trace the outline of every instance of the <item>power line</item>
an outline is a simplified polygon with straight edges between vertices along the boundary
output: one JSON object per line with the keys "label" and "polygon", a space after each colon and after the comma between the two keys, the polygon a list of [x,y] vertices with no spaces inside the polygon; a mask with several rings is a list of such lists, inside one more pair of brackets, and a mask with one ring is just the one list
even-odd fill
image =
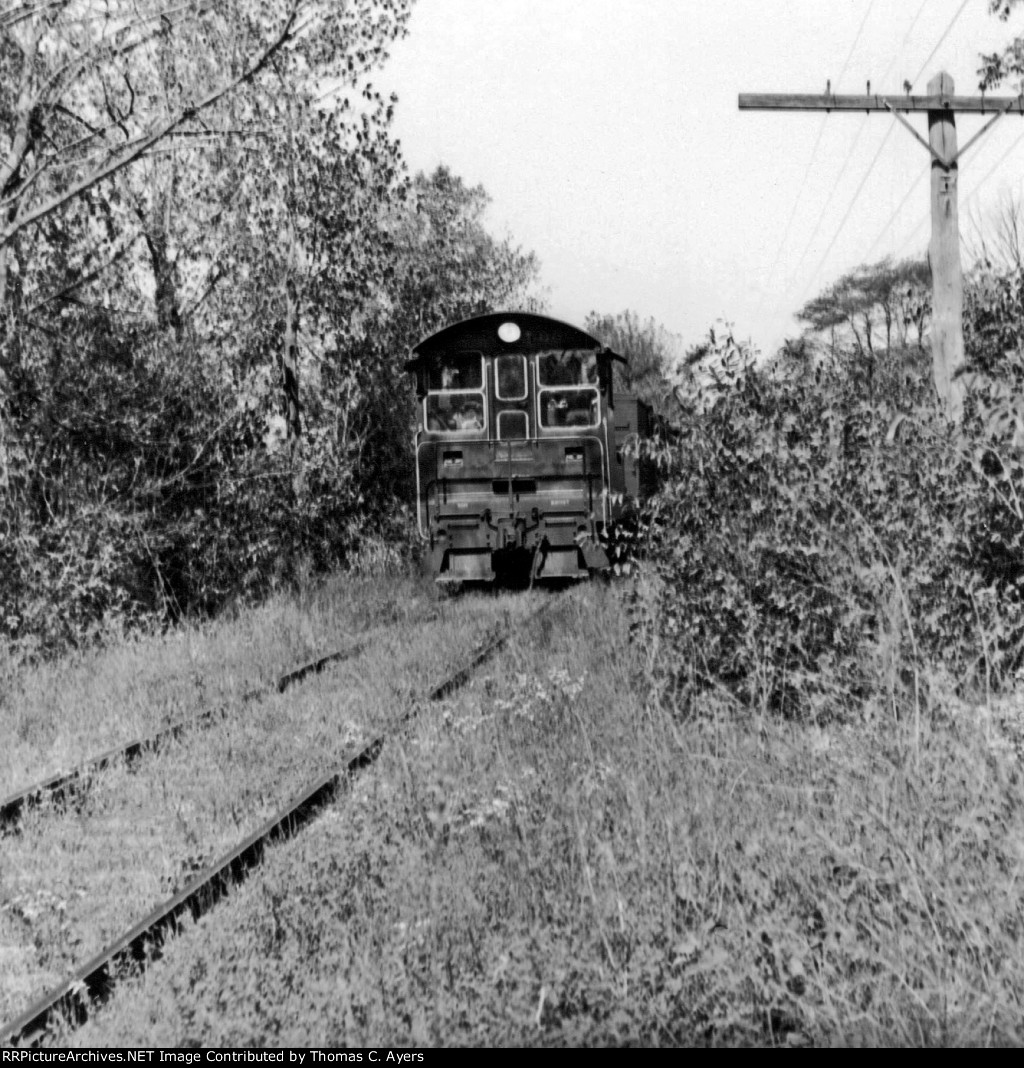
{"label": "power line", "polygon": [[922,171],[909,187],[901,200],[867,251],[864,255],[865,262],[878,245],[909,199],[918,187],[921,181],[929,172],[931,164],[926,164]]}
{"label": "power line", "polygon": [[897,50],[895,52],[888,66],[880,78],[880,82],[884,83],[886,78],[888,77],[908,42],[912,33],[915,28],[926,5],[929,0],[923,0],[917,11]]}
{"label": "power line", "polygon": [[1007,150],[975,185],[964,199],[965,203],[977,194],[982,184],[984,184],[1024,138],[1024,132],[1022,132],[1011,144]]}
{"label": "power line", "polygon": [[896,120],[894,119],[879,146],[853,197],[829,245],[814,271],[808,285],[808,290],[817,276],[832,250],[850,215],[884,147],[896,126]]}
{"label": "power line", "polygon": [[838,169],[832,188],[822,208],[810,237],[792,273],[791,280],[795,281],[797,275],[819,232],[833,198],[841,182],[847,171],[847,167],[859,142],[867,121],[867,116],[864,116],[843,162]]}
{"label": "power line", "polygon": [[[923,0],[918,8],[910,25],[904,35],[899,47],[894,54],[889,64],[879,80],[884,84],[886,79],[891,73],[900,55],[905,47],[923,12],[928,0]],[[881,239],[888,227],[898,214],[920,180],[920,176],[911,186],[906,193],[882,232],[872,245],[865,257],[867,258]],[[951,23],[946,32],[940,40],[940,44],[950,30],[953,23]],[[866,120],[866,116],[860,127],[862,131]],[[959,15],[959,11],[954,18],[954,22]],[[932,54],[938,49],[937,45]],[[858,140],[860,135],[860,131],[858,131]],[[927,173],[927,166],[924,172]]]}
{"label": "power line", "polygon": [[851,58],[861,37],[866,24],[875,4],[876,0],[872,0],[861,22],[854,40],[837,80],[837,86],[844,76],[848,67]]}
{"label": "power line", "polygon": [[[880,80],[883,84],[892,71],[916,26],[929,0],[922,0],[898,48],[885,71],[883,73]],[[867,258],[877,245],[884,235],[888,228],[898,215],[923,176],[928,170],[927,165],[922,173],[912,184],[897,207],[881,232],[875,240],[865,256]],[[946,32],[948,35],[949,27]]]}
{"label": "power line", "polygon": [[[1018,145],[1024,140],[1024,133],[1022,131],[982,177],[963,198],[961,202],[964,206],[977,196],[983,184],[987,182]],[[916,234],[929,218],[929,212],[925,212],[917,221],[911,229],[899,247],[898,254],[902,254],[907,248]],[[911,192],[920,181],[920,175],[911,188]],[[904,202],[908,198],[904,196]]]}
{"label": "power line", "polygon": [[932,50],[922,64],[920,69],[913,80],[915,83],[919,78],[929,63],[938,51],[962,13],[966,7],[969,0],[963,0],[960,7],[954,15],[946,29]]}
{"label": "power line", "polygon": [[895,253],[897,257],[902,256],[909,248],[912,243],[913,239],[924,223],[928,221],[929,217],[928,212],[921,216],[907,235]]}
{"label": "power line", "polygon": [[821,120],[817,136],[797,193],[781,240],[775,254],[769,273],[769,281],[774,278],[782,252],[786,245],[796,213],[799,207],[801,198],[810,172],[815,160],[828,117],[826,113]]}
{"label": "power line", "polygon": [[[860,194],[896,124],[894,119],[860,183],[824,255],[812,275],[810,285],[818,274],[835,244],[858,199]],[[920,69],[914,79],[915,82],[920,76],[946,39],[966,7],[969,0],[962,0],[961,4],[951,19],[938,41],[922,64]]]}
{"label": "power line", "polygon": [[[806,167],[790,214],[781,240],[775,255],[769,274],[769,279],[773,278],[782,252],[785,247],[810,172],[815,160],[827,120],[827,113],[822,119],[809,161]],[[837,79],[837,86],[842,81],[875,4],[876,0],[871,0],[858,29]],[[918,12],[919,16],[927,0],[923,0],[922,5]]]}

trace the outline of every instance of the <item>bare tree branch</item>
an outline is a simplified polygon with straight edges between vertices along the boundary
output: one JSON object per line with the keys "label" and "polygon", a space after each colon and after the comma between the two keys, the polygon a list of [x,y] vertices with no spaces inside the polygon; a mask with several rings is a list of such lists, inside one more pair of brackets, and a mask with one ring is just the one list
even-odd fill
{"label": "bare tree branch", "polygon": [[142,136],[136,143],[72,185],[34,208],[18,214],[0,233],[0,248],[10,243],[14,236],[27,227],[45,218],[97,184],[135,162],[151,148],[182,124],[214,104],[257,75],[292,37],[298,4],[296,0],[280,33],[264,50],[262,54],[250,68],[237,78],[211,93],[202,100],[182,110],[173,118],[161,124],[150,133]]}

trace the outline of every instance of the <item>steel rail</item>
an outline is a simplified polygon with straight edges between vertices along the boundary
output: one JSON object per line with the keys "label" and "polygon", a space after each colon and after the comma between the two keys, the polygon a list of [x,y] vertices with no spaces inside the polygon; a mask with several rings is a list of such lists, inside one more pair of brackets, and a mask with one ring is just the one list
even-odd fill
{"label": "steel rail", "polygon": [[[393,724],[390,730],[373,738],[340,767],[302,789],[296,797],[232,850],[218,858],[178,892],[80,967],[66,982],[30,1006],[23,1014],[0,1030],[0,1044],[40,1046],[50,1025],[60,1018],[77,1027],[86,1020],[93,1005],[103,1002],[112,993],[118,968],[131,964],[143,969],[150,960],[158,958],[164,940],[173,933],[187,910],[196,921],[217,903],[233,885],[239,885],[262,860],[267,845],[289,840],[339,794],[353,776],[374,763],[390,737],[396,736],[415,718],[421,707],[415,701]],[[475,670],[502,648],[515,631],[511,624],[503,632],[489,638],[468,658],[467,662],[427,692],[427,701],[441,701],[467,682]],[[558,602],[555,598],[531,613],[520,626],[532,624]]]}
{"label": "steel rail", "polygon": [[[23,814],[45,801],[58,802],[65,801],[86,787],[92,776],[118,762],[130,767],[144,754],[155,751],[168,742],[179,738],[187,732],[207,725],[229,714],[233,706],[228,702],[223,702],[197,714],[184,718],[152,734],[111,749],[87,760],[68,771],[59,773],[17,792],[0,801],[0,838],[18,831]],[[343,648],[308,662],[286,673],[267,686],[248,690],[242,694],[240,700],[243,704],[273,692],[282,693],[290,686],[311,674],[318,673],[331,663],[358,655],[366,646],[370,639],[362,638]]]}

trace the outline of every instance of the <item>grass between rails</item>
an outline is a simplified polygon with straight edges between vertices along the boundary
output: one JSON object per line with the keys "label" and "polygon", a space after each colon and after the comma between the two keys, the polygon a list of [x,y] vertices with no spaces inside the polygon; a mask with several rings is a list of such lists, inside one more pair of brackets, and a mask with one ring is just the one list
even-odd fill
{"label": "grass between rails", "polygon": [[[479,637],[519,607],[507,599],[468,600],[457,614],[447,610],[424,626],[427,605],[375,640],[357,660],[336,664],[321,676],[233,712],[210,727],[190,733],[145,759],[133,772],[116,765],[97,775],[79,810],[69,813],[46,806],[27,815],[22,836],[0,841],[0,957],[5,965],[0,978],[0,1018],[10,1019],[215,858],[253,830],[317,775],[325,775],[350,755],[353,745],[377,732],[438,674],[456,665],[477,644]],[[376,623],[370,604],[354,615]]]}
{"label": "grass between rails", "polygon": [[1002,729],[1008,713],[960,704],[934,685],[922,719],[826,728],[779,724],[723,698],[706,696],[683,718],[648,685],[648,650],[629,646],[619,590],[590,587],[573,592],[541,633],[520,633],[512,647],[454,699],[420,714],[402,745],[388,746],[374,770],[305,834],[272,852],[263,872],[167,949],[162,964],[130,984],[72,1040],[86,1044],[759,1044],[1021,1044],[1024,1040],[1024,796],[1019,749]]}
{"label": "grass between rails", "polygon": [[0,751],[0,796],[5,796],[44,777],[72,767],[88,757],[127,742],[216,703],[237,698],[250,687],[271,684],[282,673],[372,627],[417,620],[428,612],[432,592],[419,582],[397,579],[382,585],[377,579],[336,579],[301,596],[278,595],[260,607],[214,621],[192,624],[162,633],[127,638],[56,661],[30,666],[5,665],[0,647],[0,726],[6,743]]}

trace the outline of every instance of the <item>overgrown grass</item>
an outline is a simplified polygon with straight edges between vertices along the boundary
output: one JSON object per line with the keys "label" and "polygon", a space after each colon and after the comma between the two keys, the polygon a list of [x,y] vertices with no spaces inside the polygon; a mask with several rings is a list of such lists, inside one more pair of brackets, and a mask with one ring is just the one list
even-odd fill
{"label": "overgrown grass", "polygon": [[935,674],[926,680],[916,707],[900,700],[875,715],[819,726],[782,722],[724,689],[706,688],[681,707],[652,680],[670,677],[656,647],[629,642],[621,589],[590,586],[565,598],[549,629],[519,634],[513,647],[453,700],[419,715],[403,744],[390,746],[352,793],[296,840],[273,851],[263,872],[167,949],[164,961],[121,991],[72,1041],[88,1044],[524,1044],[1020,1044],[1024,1039],[1024,916],[1020,883],[1024,867],[1024,824],[1019,705],[964,702]]}
{"label": "overgrown grass", "polygon": [[215,620],[195,621],[164,632],[134,633],[59,659],[10,668],[0,687],[0,723],[7,743],[0,750],[0,797],[44,777],[79,764],[84,758],[143,735],[211,704],[236,699],[250,687],[268,684],[300,662],[336,648],[370,628],[413,621],[426,614],[437,595],[423,582],[405,578],[383,580],[378,575],[358,578],[343,576],[299,592],[274,596],[258,608],[225,614]]}
{"label": "overgrown grass", "polygon": [[[80,681],[75,707],[103,709],[105,730],[117,741],[129,741],[141,722],[155,723],[167,710],[145,687],[132,688],[131,665],[148,664],[156,680],[177,691],[181,707],[194,712],[197,696],[228,684],[216,676],[217,657],[266,671],[277,660],[282,668],[324,649],[331,627],[375,635],[362,654],[286,691],[232,710],[211,726],[189,732],[129,771],[118,764],[95,776],[89,790],[73,813],[45,807],[27,815],[22,836],[3,840],[0,870],[0,955],[7,965],[0,976],[0,1017],[9,1018],[181,886],[192,875],[252,831],[314,778],[327,775],[406,707],[411,696],[463,659],[485,633],[523,606],[509,598],[469,599],[456,610],[432,602],[433,591],[401,581],[376,581],[324,588],[302,602],[284,602],[204,632],[213,639],[195,692],[173,674],[188,633],[95,654],[96,662],[65,665],[69,676]],[[41,769],[54,752],[51,736],[78,761],[99,745],[79,715],[64,729],[57,709],[34,704],[41,745],[32,758]],[[34,689],[26,676],[24,691],[40,695],[51,692],[49,685]],[[138,703],[125,708],[126,695],[133,695]]]}

